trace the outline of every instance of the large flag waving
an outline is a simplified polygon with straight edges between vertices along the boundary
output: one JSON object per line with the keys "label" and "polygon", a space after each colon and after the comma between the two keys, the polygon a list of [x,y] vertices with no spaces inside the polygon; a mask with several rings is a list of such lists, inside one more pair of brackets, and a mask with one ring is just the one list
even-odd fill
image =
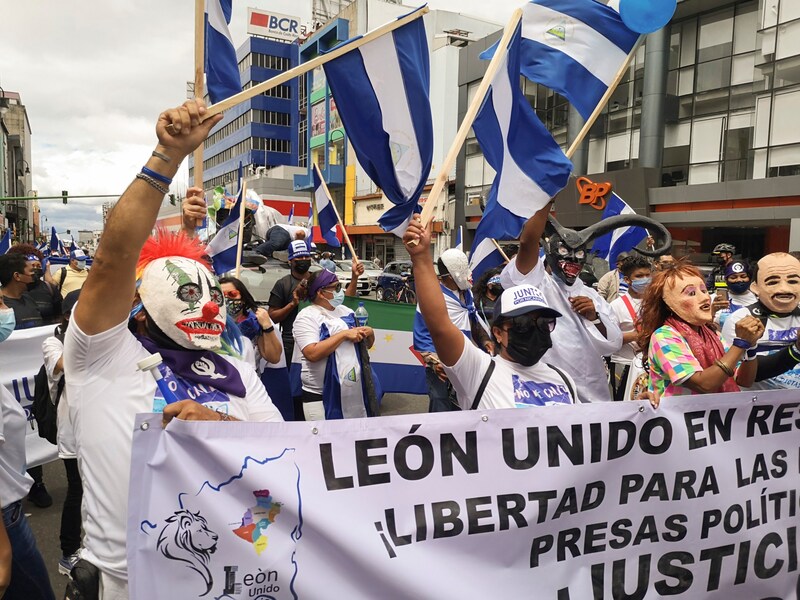
{"label": "large flag waving", "polygon": [[[591,115],[638,40],[639,34],[626,27],[617,11],[594,0],[533,0],[523,7],[521,59],[521,73],[529,79],[546,86],[565,96],[586,120]],[[488,59],[493,56],[496,45],[485,51],[480,58]]]}
{"label": "large flag waving", "polygon": [[212,103],[219,102],[242,91],[236,53],[228,26],[231,20],[232,8],[232,0],[206,0],[205,29],[205,68],[208,93]]}
{"label": "large flag waving", "polygon": [[487,160],[497,173],[489,194],[483,217],[477,228],[471,255],[471,265],[475,279],[487,269],[500,264],[503,258],[491,239],[518,239],[526,220],[549,202],[567,184],[572,165],[552,136],[540,121],[522,92],[519,83],[519,72],[521,25],[518,26],[509,44],[508,50],[473,125],[476,136]]}
{"label": "large flag waving", "polygon": [[340,247],[340,243],[336,236],[336,228],[338,221],[333,203],[323,182],[318,166],[314,163],[313,173],[314,187],[313,201],[315,205],[321,234],[325,240],[327,244],[336,247]]}
{"label": "large flag waving", "polygon": [[219,276],[236,268],[236,260],[240,227],[241,207],[240,203],[245,201],[243,197],[243,183],[242,166],[240,162],[238,175],[239,189],[235,202],[231,208],[227,218],[207,247],[208,254],[211,258],[214,272]]}
{"label": "large flag waving", "polygon": [[418,18],[405,25],[333,60],[324,64],[325,73],[346,131],[361,166],[394,205],[380,217],[379,223],[384,230],[402,235],[417,205],[431,168],[433,148],[433,130],[429,94],[430,67],[426,33],[422,19]]}
{"label": "large flag waving", "polygon": [[51,227],[50,249],[51,253],[58,252],[60,249],[60,244],[59,239],[57,235],[55,226]]}
{"label": "large flag waving", "polygon": [[11,246],[11,229],[7,227],[3,236],[0,240],[0,256],[6,253],[10,250]]}
{"label": "large flag waving", "polygon": [[[616,229],[596,239],[591,250],[600,258],[606,260],[611,266],[615,265],[620,252],[629,252],[648,236],[647,230],[641,227],[629,226]],[[604,219],[618,215],[635,214],[634,210],[621,198],[617,194],[612,192],[611,196],[606,205],[602,217]]]}

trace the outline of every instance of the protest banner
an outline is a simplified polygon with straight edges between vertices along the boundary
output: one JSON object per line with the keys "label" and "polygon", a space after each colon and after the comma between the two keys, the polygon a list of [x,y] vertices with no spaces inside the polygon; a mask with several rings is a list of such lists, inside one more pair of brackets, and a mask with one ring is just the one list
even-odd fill
{"label": "protest banner", "polygon": [[34,395],[34,378],[44,363],[42,345],[45,339],[53,334],[55,326],[49,325],[40,327],[14,331],[8,339],[0,344],[0,382],[23,406],[30,426],[27,430],[26,443],[26,455],[28,467],[33,467],[57,459],[57,447],[38,435],[38,430],[30,408]]}
{"label": "protest banner", "polygon": [[241,598],[530,598],[560,600],[646,599],[667,597],[738,600],[797,599],[800,424],[800,397],[795,390],[667,398],[658,410],[643,402],[603,403],[530,409],[479,411],[320,422],[271,424],[173,421],[163,430],[160,415],[139,415],[134,432],[129,508],[128,555],[132,599],[184,598]]}

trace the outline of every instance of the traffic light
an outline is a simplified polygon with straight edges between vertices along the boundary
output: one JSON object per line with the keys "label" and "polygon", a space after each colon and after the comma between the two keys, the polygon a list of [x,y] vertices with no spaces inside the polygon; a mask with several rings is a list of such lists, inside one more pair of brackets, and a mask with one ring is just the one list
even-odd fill
{"label": "traffic light", "polygon": [[71,230],[69,229],[67,229],[66,232],[67,235],[71,235]]}
{"label": "traffic light", "polygon": [[62,200],[63,204],[68,204],[68,191],[64,190],[62,190]]}

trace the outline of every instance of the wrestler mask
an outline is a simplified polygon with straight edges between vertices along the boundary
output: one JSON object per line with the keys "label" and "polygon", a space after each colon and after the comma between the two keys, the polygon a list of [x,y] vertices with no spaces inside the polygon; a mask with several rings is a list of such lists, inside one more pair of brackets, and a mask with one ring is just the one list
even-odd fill
{"label": "wrestler mask", "polygon": [[681,275],[673,280],[669,280],[665,286],[663,296],[665,303],[678,317],[693,326],[701,326],[712,322],[711,300],[704,281],[700,277]]}
{"label": "wrestler mask", "polygon": [[581,272],[586,261],[587,254],[584,246],[580,246],[574,249],[565,244],[563,240],[559,235],[554,233],[546,240],[545,247],[545,256],[547,265],[551,268],[552,274],[568,285],[573,285]]}
{"label": "wrestler mask", "polygon": [[221,347],[221,335],[225,327],[226,313],[223,294],[216,278],[208,269],[197,261],[177,256],[153,259],[143,271],[139,293],[144,307],[152,320],[170,339],[183,348],[194,350],[214,350]]}
{"label": "wrestler mask", "polygon": [[772,253],[759,260],[756,280],[751,285],[751,290],[758,296],[759,300],[766,308],[775,313],[786,314],[793,312],[797,307],[800,300],[800,261],[786,253]]}
{"label": "wrestler mask", "polygon": [[464,291],[472,288],[472,273],[470,268],[468,259],[464,253],[457,249],[448,249],[441,254],[439,260],[439,269],[440,275],[449,274],[460,291]]}

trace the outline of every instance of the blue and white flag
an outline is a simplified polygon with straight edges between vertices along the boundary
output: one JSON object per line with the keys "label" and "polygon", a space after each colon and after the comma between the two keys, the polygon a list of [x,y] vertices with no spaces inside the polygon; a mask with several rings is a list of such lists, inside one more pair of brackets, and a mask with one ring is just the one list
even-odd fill
{"label": "blue and white flag", "polygon": [[[533,0],[523,7],[521,61],[521,74],[565,96],[585,119],[589,118],[638,40],[639,34],[626,27],[619,13],[612,8],[594,0]],[[496,44],[480,55],[485,59],[492,58]]]}
{"label": "blue and white flag", "polygon": [[287,224],[293,224],[294,214],[294,204],[291,205],[289,216],[288,214]]}
{"label": "blue and white flag", "polygon": [[242,91],[236,52],[228,26],[231,20],[232,8],[232,0],[206,0],[205,29],[205,62],[206,82],[208,93],[212,103],[217,103]]}
{"label": "blue and white flag", "polygon": [[[631,251],[648,236],[647,229],[636,226],[619,228],[600,237],[595,240],[592,247],[592,252],[609,263],[613,267],[616,263],[619,253]],[[636,214],[634,210],[621,198],[613,191],[603,212],[602,219],[624,214]]]}
{"label": "blue and white flag", "polygon": [[504,260],[491,239],[509,240],[518,238],[526,221],[547,204],[567,184],[572,165],[552,136],[538,118],[522,92],[519,83],[519,72],[521,25],[518,26],[473,126],[478,141],[488,162],[497,173],[489,193],[485,211],[476,231],[470,259],[473,277],[477,279],[486,269],[501,264]]}
{"label": "blue and white flag", "polygon": [[463,226],[459,226],[456,232],[455,249],[463,252]]}
{"label": "blue and white flag", "polygon": [[11,229],[7,228],[3,236],[0,240],[0,255],[6,254],[10,250],[11,246]]}
{"label": "blue and white flag", "polygon": [[207,245],[208,254],[211,258],[214,272],[219,276],[236,268],[236,263],[240,228],[241,204],[244,200],[243,195],[243,183],[242,166],[240,162],[238,175],[239,189],[235,203],[231,208],[227,218],[212,240]]}
{"label": "blue and white flag", "polygon": [[60,251],[60,242],[58,237],[56,233],[56,229],[54,226],[51,228],[50,249],[51,253]]}
{"label": "blue and white flag", "polygon": [[336,229],[338,222],[334,206],[328,192],[327,188],[324,184],[318,166],[314,163],[313,173],[314,187],[314,192],[313,201],[316,207],[318,222],[321,234],[325,240],[327,244],[336,247],[340,247],[340,243],[336,235]]}
{"label": "blue and white flag", "polygon": [[59,237],[58,244],[58,249],[61,256],[69,256],[70,253],[65,246],[62,240]]}
{"label": "blue and white flag", "polygon": [[415,209],[431,170],[433,147],[433,129],[429,93],[430,68],[427,38],[422,18],[418,18],[405,25],[333,60],[324,64],[325,73],[348,137],[360,163],[368,175],[394,205],[380,217],[379,224],[386,231],[402,236]]}

